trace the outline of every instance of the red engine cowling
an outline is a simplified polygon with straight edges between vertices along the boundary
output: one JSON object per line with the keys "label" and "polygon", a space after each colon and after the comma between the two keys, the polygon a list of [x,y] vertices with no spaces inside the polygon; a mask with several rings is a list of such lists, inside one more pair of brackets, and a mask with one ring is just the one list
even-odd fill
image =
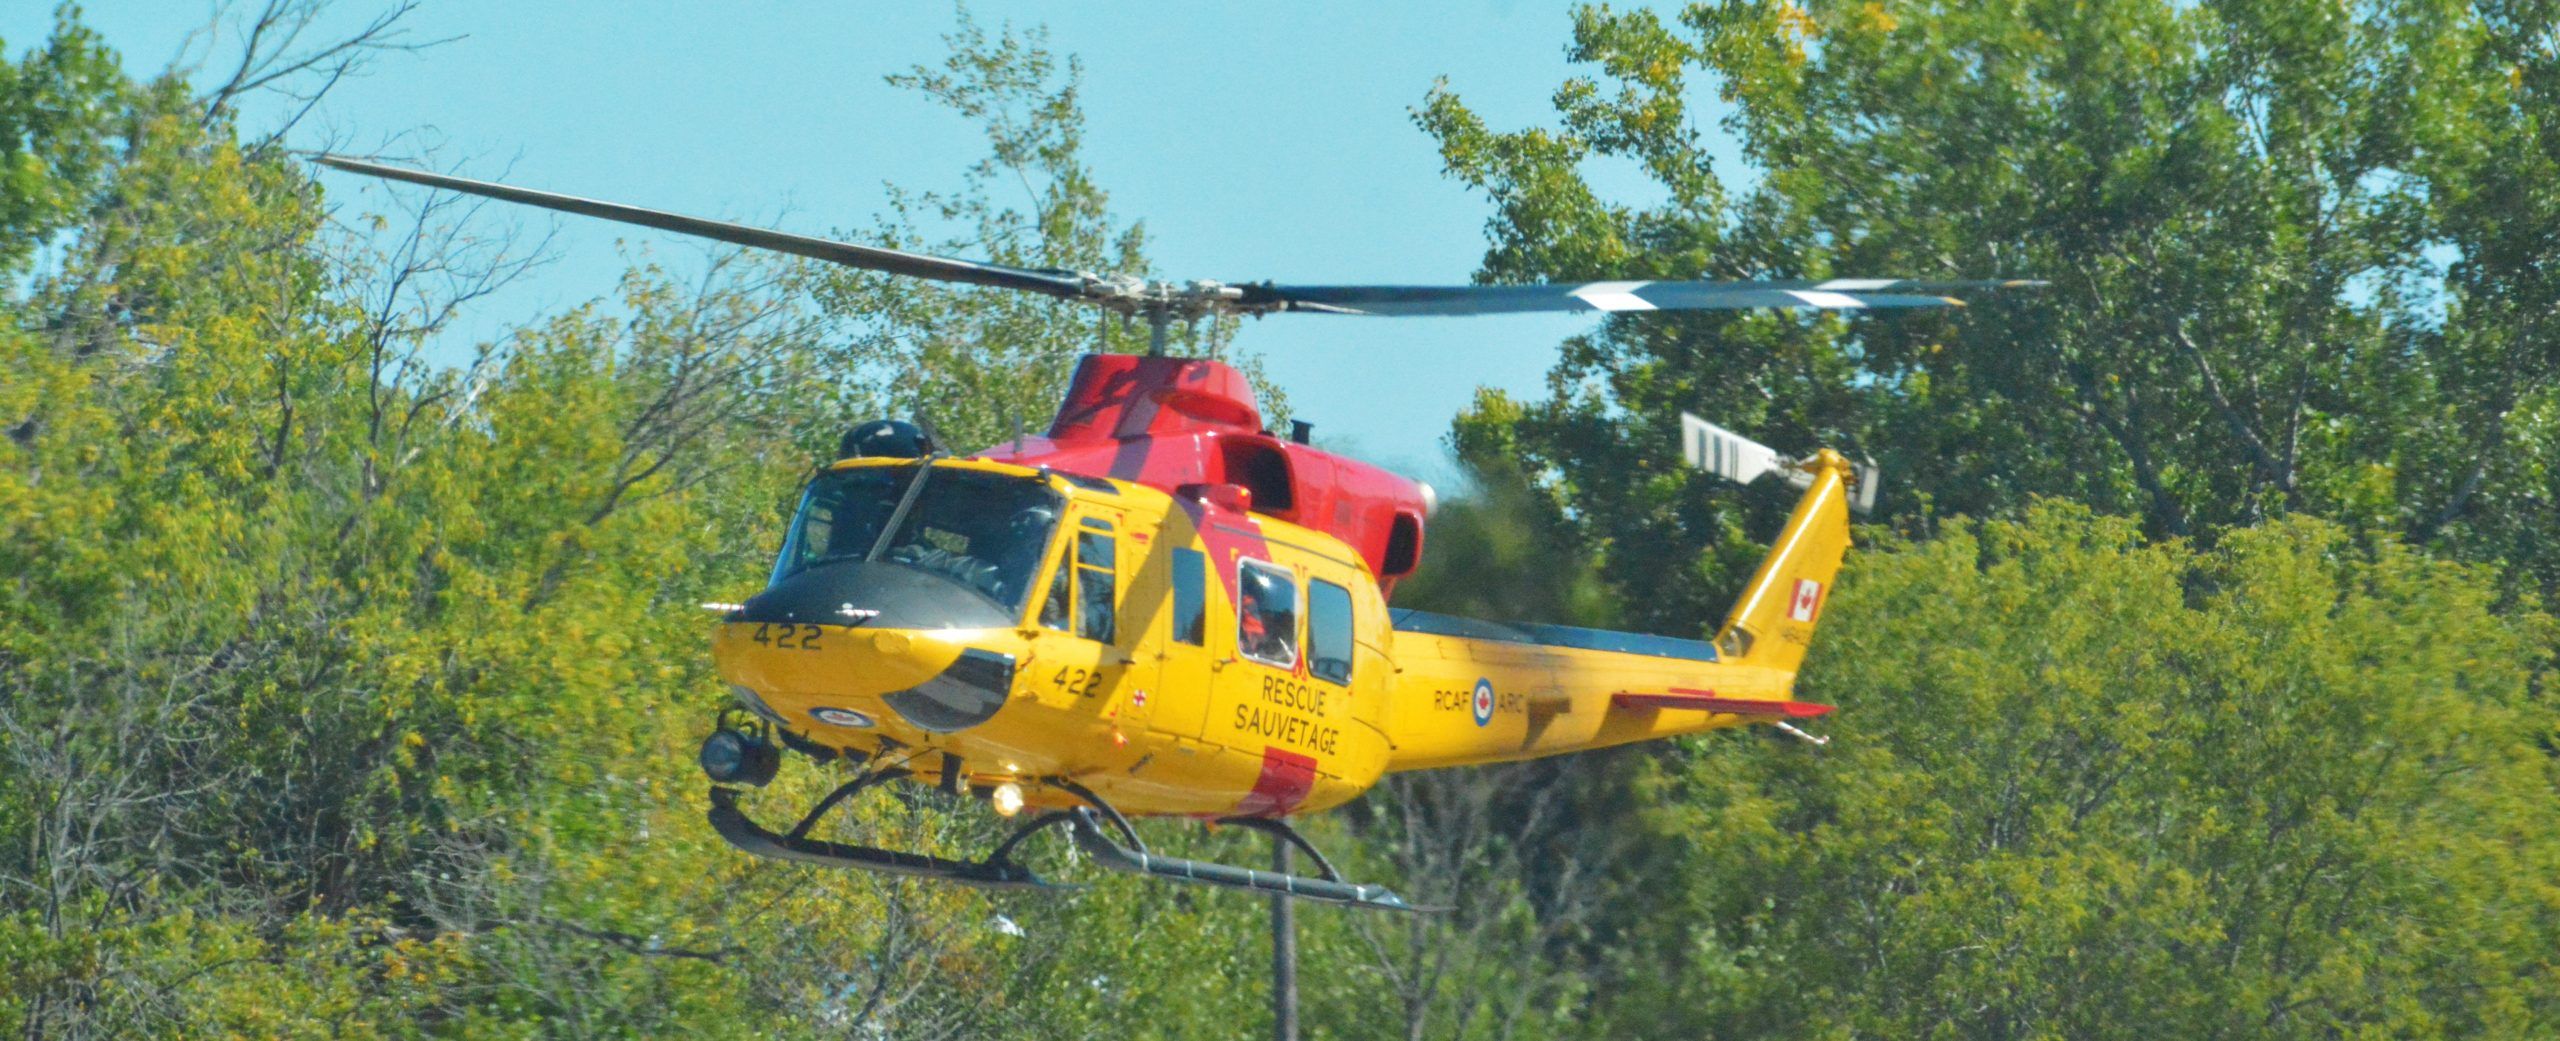
{"label": "red engine cowling", "polygon": [[[1143,484],[1176,494],[1197,494],[1219,485],[1234,486],[1253,512],[1332,534],[1360,552],[1387,591],[1419,563],[1428,498],[1421,484],[1386,470],[1266,433],[1251,387],[1240,373],[1216,360],[1108,354],[1084,356],[1047,435],[1004,442],[981,453],[982,457]],[[1236,496],[1234,490],[1218,489],[1220,497]]]}

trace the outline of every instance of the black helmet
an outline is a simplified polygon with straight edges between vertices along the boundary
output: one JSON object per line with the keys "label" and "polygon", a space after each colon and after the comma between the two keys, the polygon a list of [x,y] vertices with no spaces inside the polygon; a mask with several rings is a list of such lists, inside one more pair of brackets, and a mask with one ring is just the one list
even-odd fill
{"label": "black helmet", "polygon": [[1047,504],[1034,503],[1017,512],[1009,521],[1010,532],[1016,536],[1027,537],[1043,534],[1055,525],[1059,511]]}
{"label": "black helmet", "polygon": [[921,458],[929,454],[933,447],[931,439],[916,425],[899,420],[875,420],[860,424],[848,430],[839,441],[838,458],[872,457],[877,458]]}

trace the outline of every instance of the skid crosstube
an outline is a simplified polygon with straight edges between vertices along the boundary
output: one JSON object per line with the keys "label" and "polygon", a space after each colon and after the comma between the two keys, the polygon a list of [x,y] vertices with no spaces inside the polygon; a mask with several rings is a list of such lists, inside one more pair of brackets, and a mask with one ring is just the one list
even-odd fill
{"label": "skid crosstube", "polygon": [[1289,896],[1296,899],[1381,910],[1420,911],[1383,886],[1350,883],[1331,878],[1317,878],[1154,854],[1120,844],[1109,835],[1093,811],[1080,808],[1074,811],[1069,824],[1075,843],[1100,866],[1160,878]]}
{"label": "skid crosstube", "polygon": [[921,854],[850,845],[773,832],[750,820],[736,805],[737,791],[715,786],[710,791],[709,822],[727,843],[748,854],[772,859],[945,880],[987,888],[1010,889],[1056,888],[1021,865],[998,859],[968,862]]}

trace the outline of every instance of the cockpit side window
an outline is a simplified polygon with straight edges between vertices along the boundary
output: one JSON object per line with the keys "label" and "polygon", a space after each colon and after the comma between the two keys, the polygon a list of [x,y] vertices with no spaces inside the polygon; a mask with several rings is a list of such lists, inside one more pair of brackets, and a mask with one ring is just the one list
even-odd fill
{"label": "cockpit side window", "polygon": [[1070,550],[1055,571],[1041,609],[1040,623],[1043,627],[1060,632],[1068,631],[1070,622],[1070,599],[1073,564],[1072,550]]}
{"label": "cockpit side window", "polygon": [[1287,569],[1262,561],[1241,558],[1238,563],[1238,618],[1237,641],[1239,653],[1247,659],[1278,668],[1293,669],[1297,662],[1297,637],[1298,593],[1294,575]]}

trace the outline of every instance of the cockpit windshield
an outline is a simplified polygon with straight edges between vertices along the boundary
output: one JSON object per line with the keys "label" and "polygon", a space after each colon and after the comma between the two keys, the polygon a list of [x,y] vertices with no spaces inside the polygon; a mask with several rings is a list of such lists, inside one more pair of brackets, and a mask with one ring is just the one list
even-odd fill
{"label": "cockpit windshield", "polygon": [[[1056,526],[1060,497],[1038,482],[1020,477],[939,466],[924,473],[924,486],[899,528],[876,559],[939,575],[1018,614]],[[918,471],[915,466],[859,467],[820,474],[808,487],[774,572],[775,581],[834,560],[867,560]]]}

